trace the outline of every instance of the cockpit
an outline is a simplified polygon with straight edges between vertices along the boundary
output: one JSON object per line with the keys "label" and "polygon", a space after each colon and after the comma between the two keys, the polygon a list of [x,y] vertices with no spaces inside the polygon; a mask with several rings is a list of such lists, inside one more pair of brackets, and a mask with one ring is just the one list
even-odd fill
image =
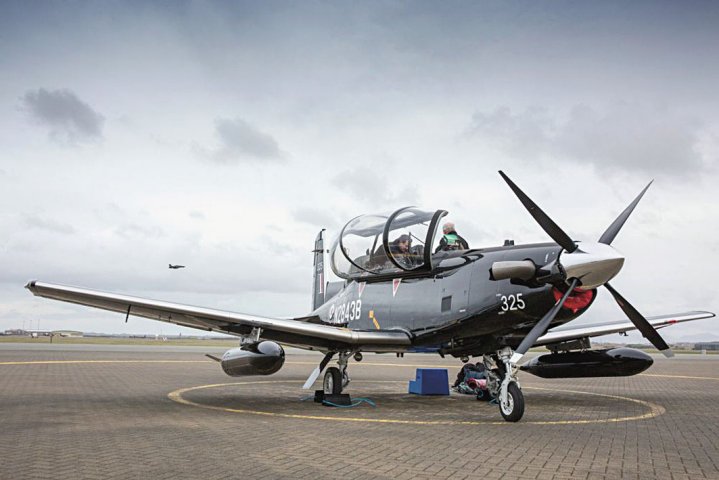
{"label": "cockpit", "polygon": [[347,223],[335,241],[330,251],[331,267],[335,274],[344,279],[368,279],[378,276],[427,272],[432,271],[432,246],[440,221],[448,212],[444,210],[427,211],[414,207],[404,207],[389,215],[375,214],[358,216]]}

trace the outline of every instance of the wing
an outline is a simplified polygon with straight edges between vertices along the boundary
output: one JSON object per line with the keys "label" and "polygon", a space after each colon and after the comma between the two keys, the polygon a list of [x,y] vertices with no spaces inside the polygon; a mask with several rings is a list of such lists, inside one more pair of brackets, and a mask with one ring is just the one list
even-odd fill
{"label": "wing", "polygon": [[261,338],[304,348],[316,348],[324,350],[344,349],[349,350],[358,347],[367,352],[404,351],[411,343],[410,334],[400,330],[360,331],[297,320],[256,316],[239,313],[154,300],[69,286],[32,281],[25,285],[34,295],[47,298],[170,323],[182,326],[237,335],[248,335],[254,327],[261,329]]}
{"label": "wing", "polygon": [[[572,327],[568,326],[557,327],[537,339],[534,346],[538,346],[551,344],[583,338],[600,336],[617,333],[622,333],[636,329],[635,325],[629,320],[622,321],[610,322]],[[702,311],[694,311],[685,313],[646,317],[651,325],[658,329],[684,322],[715,317],[714,313]]]}

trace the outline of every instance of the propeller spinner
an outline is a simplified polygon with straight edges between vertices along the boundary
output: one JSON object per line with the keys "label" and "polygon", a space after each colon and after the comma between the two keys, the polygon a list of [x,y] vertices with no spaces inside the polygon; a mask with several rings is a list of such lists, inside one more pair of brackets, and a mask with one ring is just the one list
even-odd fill
{"label": "propeller spinner", "polygon": [[596,243],[583,243],[579,246],[506,175],[501,170],[499,173],[532,216],[547,234],[565,250],[560,254],[559,262],[565,274],[566,281],[569,285],[567,292],[531,330],[514,353],[511,362],[516,363],[536,341],[540,336],[544,334],[566,300],[570,292],[577,286],[588,289],[604,286],[608,289],[619,306],[642,334],[659,350],[667,357],[672,357],[673,353],[667,344],[646,318],[615,290],[608,282],[618,274],[624,264],[624,256],[611,247],[611,243],[615,238],[652,182],[647,185],[634,200],[611,224]]}

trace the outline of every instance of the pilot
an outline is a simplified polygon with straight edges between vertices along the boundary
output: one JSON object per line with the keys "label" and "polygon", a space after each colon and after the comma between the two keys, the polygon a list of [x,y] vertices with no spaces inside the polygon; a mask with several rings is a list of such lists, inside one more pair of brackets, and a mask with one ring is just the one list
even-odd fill
{"label": "pilot", "polygon": [[396,261],[398,261],[404,264],[408,267],[415,266],[416,260],[410,251],[411,243],[411,239],[410,235],[404,234],[401,235],[389,244],[389,248],[390,252]]}
{"label": "pilot", "polygon": [[392,242],[389,247],[390,247],[390,252],[394,254],[408,254],[410,248],[411,238],[409,235],[403,234]]}
{"label": "pilot", "polygon": [[467,241],[456,232],[455,225],[453,222],[446,222],[443,226],[443,236],[435,252],[436,253],[440,251],[465,250],[469,249]]}

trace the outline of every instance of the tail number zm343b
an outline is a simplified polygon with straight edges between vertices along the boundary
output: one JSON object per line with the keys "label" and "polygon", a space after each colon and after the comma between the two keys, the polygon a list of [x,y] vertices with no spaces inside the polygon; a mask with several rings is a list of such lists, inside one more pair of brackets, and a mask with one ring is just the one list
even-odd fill
{"label": "tail number zm343b", "polygon": [[339,304],[338,306],[333,305],[330,307],[328,320],[330,323],[345,324],[361,317],[362,302],[359,299],[348,302]]}

